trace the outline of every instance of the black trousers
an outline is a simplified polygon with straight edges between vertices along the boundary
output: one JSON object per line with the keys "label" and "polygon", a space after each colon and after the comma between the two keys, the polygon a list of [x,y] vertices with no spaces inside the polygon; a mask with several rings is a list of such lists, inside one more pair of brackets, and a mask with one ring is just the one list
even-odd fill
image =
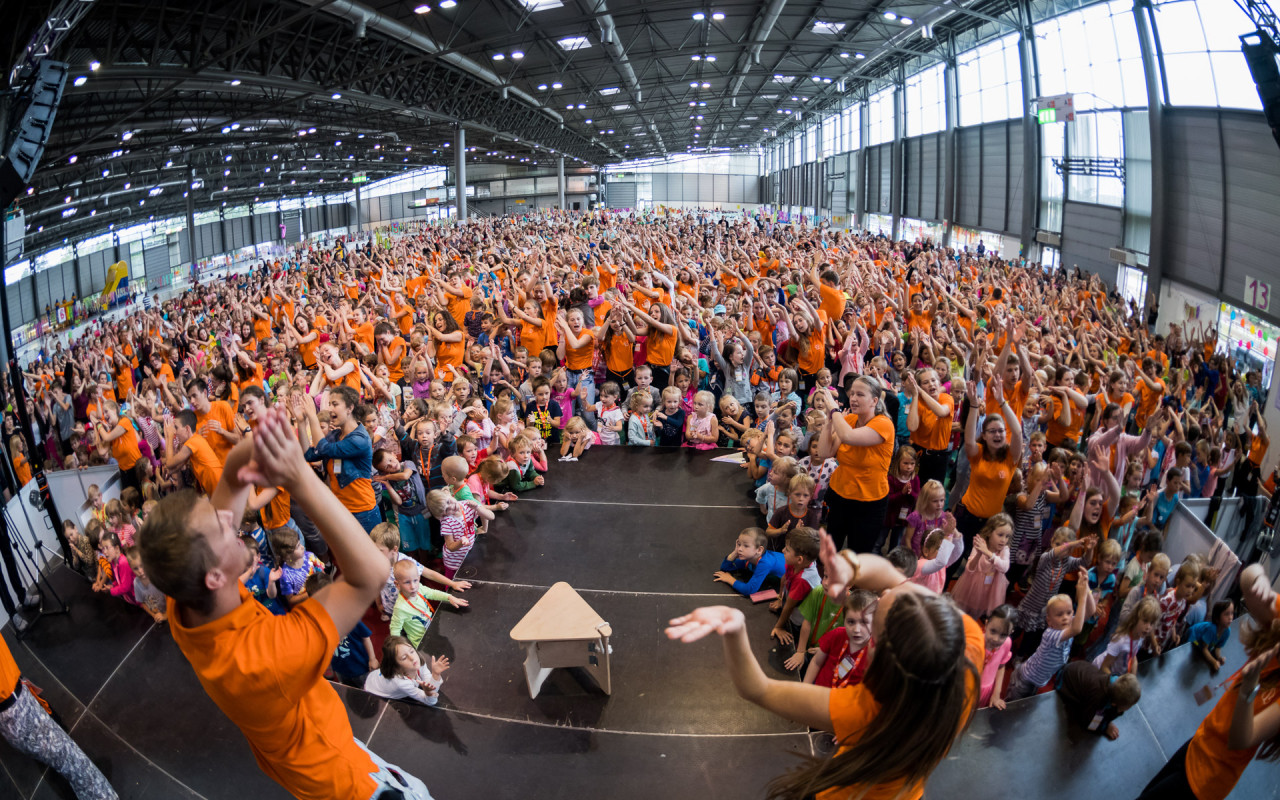
{"label": "black trousers", "polygon": [[1158,773],[1150,781],[1139,796],[1137,800],[1198,800],[1190,787],[1186,773],[1186,758],[1190,740],[1175,753]]}
{"label": "black trousers", "polygon": [[918,473],[922,484],[930,480],[936,480],[945,485],[945,480],[950,452],[946,450],[931,450],[920,448],[919,455]]}
{"label": "black trousers", "polygon": [[827,529],[834,541],[837,550],[848,548],[857,553],[872,553],[884,526],[888,496],[872,501],[861,501],[845,498],[829,488],[824,498],[828,509]]}

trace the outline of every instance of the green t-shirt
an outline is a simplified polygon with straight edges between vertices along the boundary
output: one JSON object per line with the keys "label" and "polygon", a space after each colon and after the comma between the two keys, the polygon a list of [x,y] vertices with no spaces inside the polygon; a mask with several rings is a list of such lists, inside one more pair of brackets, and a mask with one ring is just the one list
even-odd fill
{"label": "green t-shirt", "polygon": [[809,641],[804,644],[806,648],[814,646],[820,638],[835,627],[842,620],[843,602],[831,599],[823,587],[820,586],[809,592],[800,605],[799,609],[804,618],[810,622]]}

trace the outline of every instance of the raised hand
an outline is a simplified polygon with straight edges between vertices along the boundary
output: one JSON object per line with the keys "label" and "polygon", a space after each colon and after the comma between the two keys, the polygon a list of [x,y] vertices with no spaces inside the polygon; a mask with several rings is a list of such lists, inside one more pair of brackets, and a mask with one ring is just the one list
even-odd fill
{"label": "raised hand", "polygon": [[744,629],[744,616],[741,610],[725,606],[709,606],[695,609],[688,614],[672,619],[665,631],[667,638],[687,643],[694,642],[714,632],[723,635],[735,633]]}
{"label": "raised hand", "polygon": [[262,487],[279,486],[295,486],[308,468],[304,458],[302,448],[290,423],[288,415],[283,409],[273,407],[265,411],[254,433],[252,458],[239,472],[240,479]]}

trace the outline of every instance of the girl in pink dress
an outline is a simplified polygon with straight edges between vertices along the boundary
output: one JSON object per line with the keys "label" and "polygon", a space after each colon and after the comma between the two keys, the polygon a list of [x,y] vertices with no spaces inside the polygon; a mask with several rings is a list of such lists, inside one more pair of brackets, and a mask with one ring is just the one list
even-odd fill
{"label": "girl in pink dress", "polygon": [[703,450],[716,448],[719,437],[719,430],[718,421],[713,412],[714,404],[714,395],[707,391],[699,391],[694,395],[693,412],[687,416],[684,446]]}
{"label": "girl in pink dress", "polygon": [[959,607],[976,619],[981,619],[1005,602],[1008,584],[1006,575],[1010,558],[1008,544],[1013,532],[1013,521],[1007,514],[1000,513],[990,518],[975,538],[972,552],[963,573],[952,589],[953,598]]}
{"label": "girl in pink dress", "polygon": [[1008,681],[1008,663],[1011,658],[1012,634],[1016,609],[1009,605],[1000,605],[993,610],[984,625],[984,641],[985,657],[980,683],[979,707],[991,707],[1002,710],[1006,707],[1002,695]]}

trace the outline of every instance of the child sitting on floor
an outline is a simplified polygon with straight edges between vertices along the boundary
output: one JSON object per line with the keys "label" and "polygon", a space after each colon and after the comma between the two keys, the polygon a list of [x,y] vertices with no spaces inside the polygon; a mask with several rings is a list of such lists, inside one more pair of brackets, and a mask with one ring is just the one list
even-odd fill
{"label": "child sitting on floor", "polygon": [[412,561],[398,561],[393,569],[397,593],[389,628],[390,635],[406,637],[414,649],[420,644],[434,615],[434,610],[428,601],[447,602],[456,607],[461,607],[454,596],[421,585],[421,572]]}
{"label": "child sitting on floor", "polygon": [[131,516],[127,511],[125,504],[118,498],[107,502],[105,507],[106,515],[106,527],[109,532],[115,534],[122,548],[128,548],[133,546],[136,531]]}
{"label": "child sitting on floor", "polygon": [[589,428],[582,417],[574,416],[567,421],[564,427],[560,450],[560,461],[577,461],[592,446],[600,443],[600,435]]}
{"label": "child sitting on floor", "polygon": [[795,651],[784,663],[786,669],[804,674],[810,659],[818,653],[818,642],[838,625],[842,618],[844,603],[848,596],[847,586],[836,599],[829,595],[829,585],[825,577],[819,589],[809,592],[799,609],[803,619],[799,633],[796,638]]}
{"label": "child sitting on floor", "polygon": [[874,646],[871,633],[873,619],[877,605],[876,595],[864,590],[854,590],[849,593],[844,603],[844,626],[829,631],[818,640],[818,649],[805,671],[803,682],[831,688],[843,688],[860,684],[869,664],[869,656]]}
{"label": "child sitting on floor", "polygon": [[[336,680],[342,684],[358,688],[363,686],[365,676],[372,670],[378,669],[379,663],[372,641],[372,631],[361,621],[347,634],[341,639],[330,661],[330,668]],[[305,588],[308,595],[313,596],[324,587],[332,584],[332,579],[326,574],[321,572],[312,574],[306,579]]]}
{"label": "child sitting on floor", "polygon": [[1234,604],[1227,599],[1214,604],[1211,618],[1192,626],[1188,631],[1187,640],[1192,646],[1197,654],[1210,665],[1212,672],[1220,669],[1226,663],[1220,650],[1230,638],[1230,628],[1235,616]]}
{"label": "child sitting on floor", "polygon": [[381,662],[377,670],[369,672],[364,681],[364,689],[372,694],[389,699],[409,699],[431,706],[438,702],[438,693],[443,681],[443,673],[449,669],[451,663],[447,657],[431,657],[425,666],[417,650],[404,636],[390,636],[383,643]]}
{"label": "child sitting on floor", "polygon": [[[735,542],[735,548],[723,561],[720,568],[713,576],[714,581],[727,583],[738,593],[748,597],[762,589],[766,581],[776,584],[782,579],[786,571],[785,559],[781,553],[767,550],[767,536],[762,529],[754,527],[742,530]],[[738,580],[731,572],[745,572],[748,580]]]}

